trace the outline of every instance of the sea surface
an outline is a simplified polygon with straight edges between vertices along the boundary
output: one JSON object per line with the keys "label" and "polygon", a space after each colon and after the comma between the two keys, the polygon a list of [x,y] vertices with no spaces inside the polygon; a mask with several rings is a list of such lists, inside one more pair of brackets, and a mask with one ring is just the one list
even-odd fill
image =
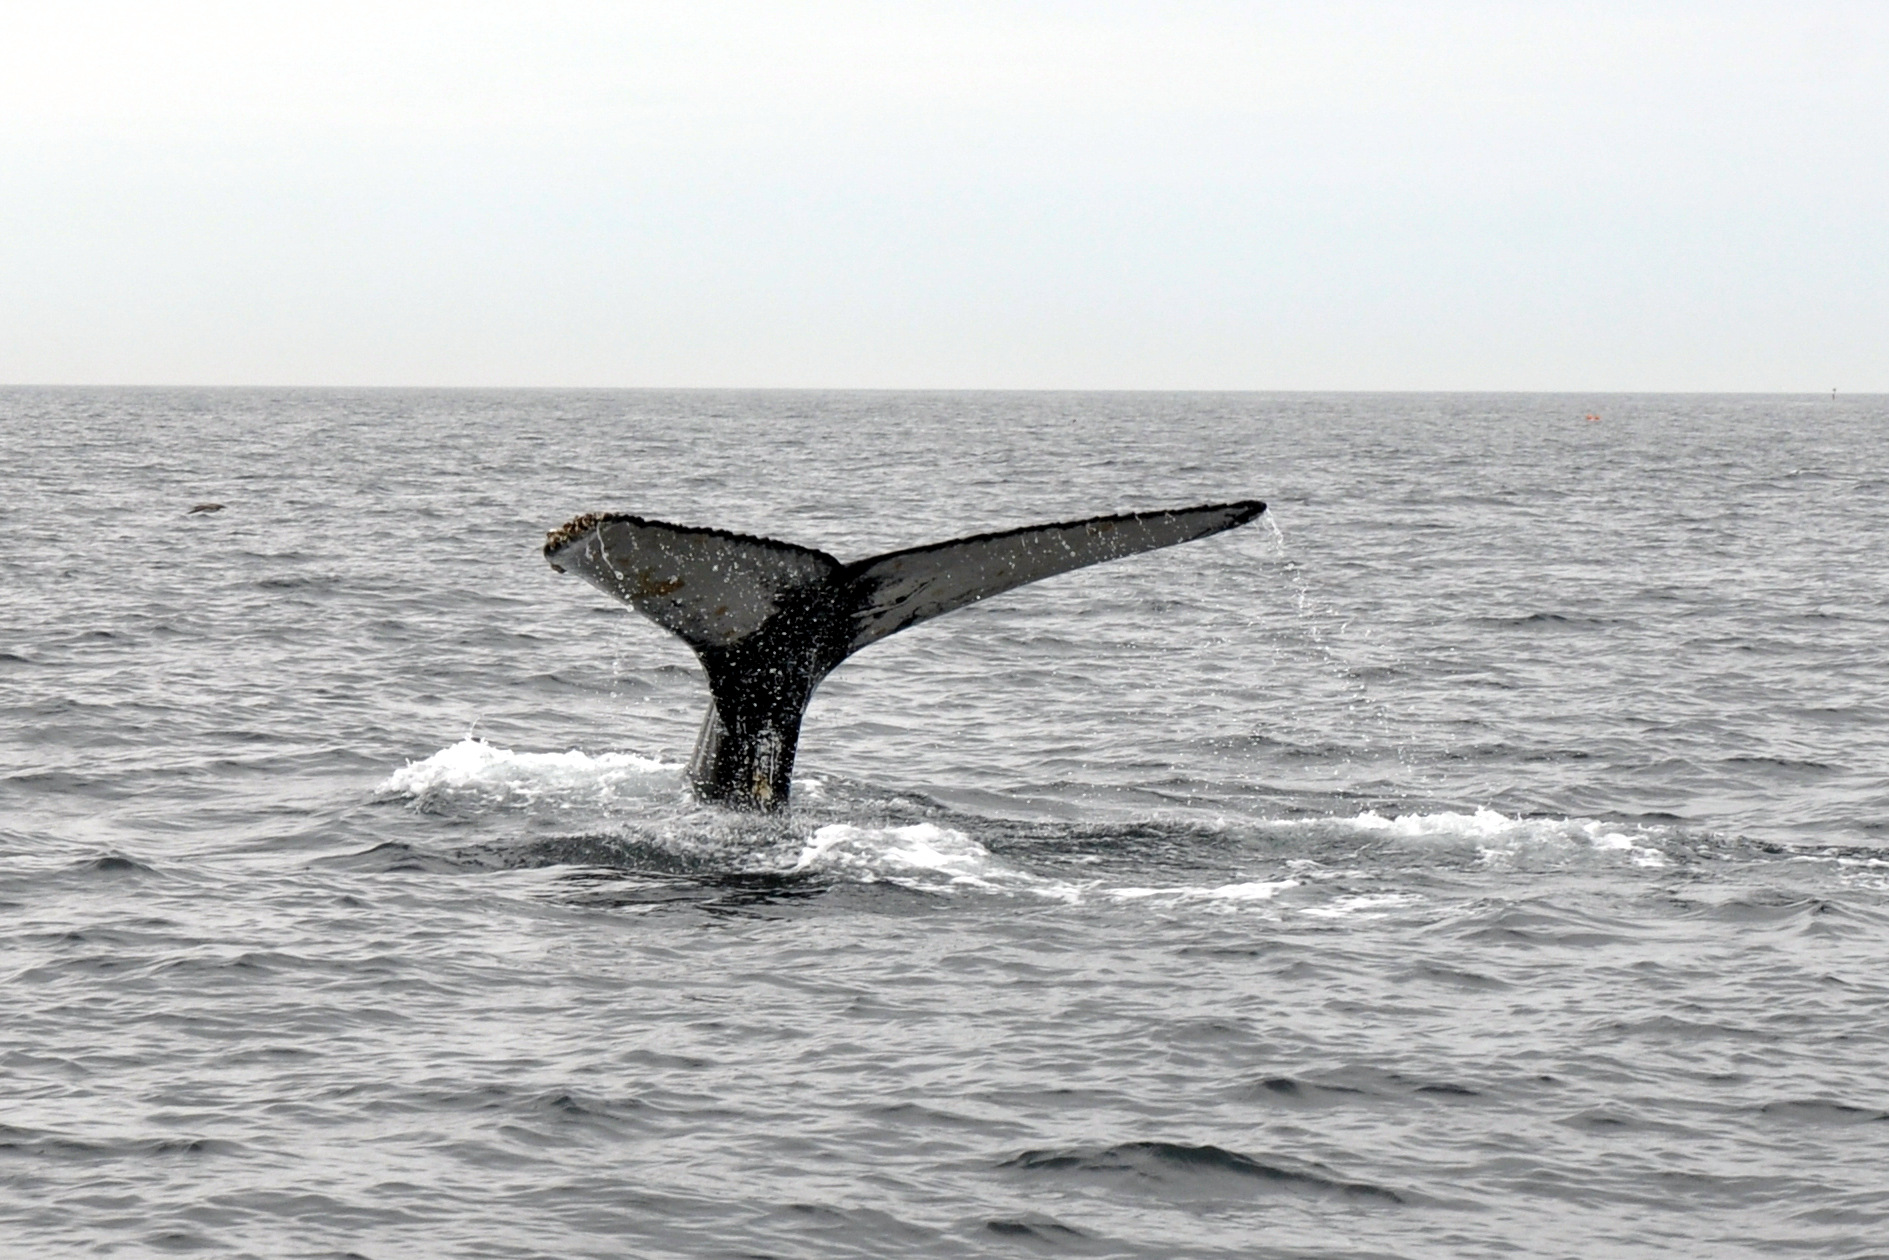
{"label": "sea surface", "polygon": [[[0,1253],[8,1256],[507,1257],[1857,1257],[1889,1255],[1889,398],[1777,396],[528,392],[11,389],[0,392]],[[684,644],[541,558],[543,534],[582,510],[614,510],[783,538],[849,558],[1006,526],[1253,496],[1272,506],[1253,526],[1016,590],[874,645],[834,674],[809,709],[791,814],[762,820],[693,804],[682,771],[706,698]]]}

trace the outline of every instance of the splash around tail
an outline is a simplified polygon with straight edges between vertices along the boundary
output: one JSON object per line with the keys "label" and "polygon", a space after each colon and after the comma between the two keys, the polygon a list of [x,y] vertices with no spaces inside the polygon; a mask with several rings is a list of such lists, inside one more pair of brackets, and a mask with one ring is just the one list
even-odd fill
{"label": "splash around tail", "polygon": [[852,653],[900,630],[1012,588],[1086,566],[1207,537],[1248,523],[1265,512],[1265,503],[1249,501],[1113,515],[977,535],[844,563],[824,552],[780,541],[611,513],[580,515],[546,536],[545,555],[553,570],[577,574],[682,638],[695,651],[707,674],[711,700],[689,769],[690,782],[701,799],[742,809],[777,812],[787,806],[802,714],[818,684]]}

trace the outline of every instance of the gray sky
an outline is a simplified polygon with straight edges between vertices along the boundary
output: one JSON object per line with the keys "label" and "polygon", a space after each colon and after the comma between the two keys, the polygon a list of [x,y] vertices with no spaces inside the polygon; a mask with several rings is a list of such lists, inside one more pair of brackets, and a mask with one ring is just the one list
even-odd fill
{"label": "gray sky", "polygon": [[1212,3],[104,4],[0,3],[0,382],[116,383],[1889,391],[1889,3]]}

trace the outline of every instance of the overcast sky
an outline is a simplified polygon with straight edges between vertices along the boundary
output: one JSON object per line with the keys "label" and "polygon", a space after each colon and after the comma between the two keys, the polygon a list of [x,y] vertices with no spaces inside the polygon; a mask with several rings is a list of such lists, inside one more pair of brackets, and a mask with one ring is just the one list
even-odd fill
{"label": "overcast sky", "polygon": [[1336,389],[1889,390],[1889,3],[1211,3],[103,4],[0,3],[0,381],[94,383]]}

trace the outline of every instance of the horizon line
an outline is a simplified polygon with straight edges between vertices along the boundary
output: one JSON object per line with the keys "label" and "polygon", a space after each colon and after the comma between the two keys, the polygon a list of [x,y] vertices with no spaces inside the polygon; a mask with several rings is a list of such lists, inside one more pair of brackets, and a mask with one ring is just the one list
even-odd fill
{"label": "horizon line", "polygon": [[360,384],[148,382],[3,382],[0,390],[131,390],[432,392],[659,393],[1052,394],[1357,395],[1570,395],[1740,397],[1875,397],[1889,395],[1889,390],[1793,389],[1698,389],[1546,387],[1529,388],[1273,387],[967,386],[799,385],[626,385]]}

